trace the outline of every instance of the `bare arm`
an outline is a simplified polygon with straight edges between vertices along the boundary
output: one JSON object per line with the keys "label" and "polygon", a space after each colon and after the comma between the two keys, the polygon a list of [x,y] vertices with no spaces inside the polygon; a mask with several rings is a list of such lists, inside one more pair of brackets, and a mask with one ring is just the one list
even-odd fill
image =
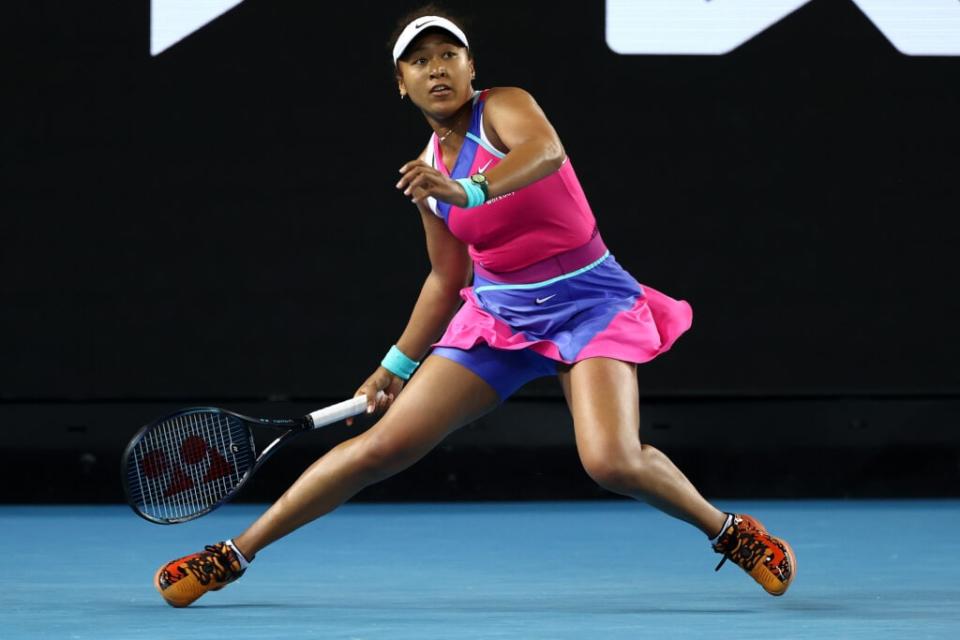
{"label": "bare arm", "polygon": [[566,157],[563,147],[555,130],[531,95],[520,88],[498,88],[490,91],[484,109],[485,124],[489,125],[491,142],[510,151],[497,165],[486,173],[490,198],[515,191],[547,176],[558,170]]}
{"label": "bare arm", "polygon": [[425,281],[406,327],[397,343],[398,348],[411,359],[420,360],[430,347],[440,336],[460,305],[459,290],[468,284],[471,273],[471,263],[466,246],[451,234],[441,219],[437,217],[424,205],[418,204],[425,231],[427,248],[431,266],[431,270]]}
{"label": "bare arm", "polygon": [[[530,94],[519,88],[499,88],[490,91],[484,110],[485,122],[489,129],[491,142],[509,150],[505,157],[493,168],[486,172],[489,198],[493,198],[517,190],[551,174],[560,168],[566,156],[558,135]],[[419,159],[405,164],[399,169],[403,175],[396,186],[418,203],[425,202],[428,196],[460,207],[467,203],[466,193],[460,185]]]}
{"label": "bare arm", "polygon": [[[442,220],[438,218],[423,204],[417,203],[424,227],[431,270],[425,280],[406,327],[397,342],[397,347],[409,358],[418,361],[426,354],[431,344],[437,340],[459,307],[459,290],[468,283],[471,273],[471,263],[466,246],[451,234]],[[379,409],[386,409],[403,387],[404,381],[380,365],[357,391],[356,395],[365,394],[368,399],[368,412],[372,412],[377,391],[384,390],[387,396],[380,402]],[[346,423],[351,424],[353,419],[348,419]]]}

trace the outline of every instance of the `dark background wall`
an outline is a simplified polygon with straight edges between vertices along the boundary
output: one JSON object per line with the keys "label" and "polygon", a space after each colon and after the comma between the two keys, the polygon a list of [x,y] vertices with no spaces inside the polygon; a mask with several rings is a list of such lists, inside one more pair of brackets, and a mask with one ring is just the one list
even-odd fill
{"label": "dark background wall", "polygon": [[[417,155],[430,133],[419,112],[396,96],[386,44],[396,17],[413,4],[248,1],[157,57],[150,57],[148,2],[31,3],[17,19],[0,159],[3,200],[0,222],[0,391],[8,448],[57,441],[72,419],[52,417],[51,407],[72,406],[74,429],[102,428],[108,454],[133,431],[105,423],[102,405],[140,402],[144,423],[162,403],[288,399],[314,403],[352,393],[400,333],[428,268],[416,210],[393,189],[399,165]],[[850,1],[815,0],[726,56],[620,56],[606,47],[602,1],[557,11],[555,3],[488,1],[481,6],[450,2],[474,13],[468,30],[477,58],[478,86],[518,85],[532,92],[559,131],[615,256],[643,282],[693,304],[694,328],[666,357],[641,368],[643,397],[686,410],[717,399],[745,407],[728,421],[744,429],[762,429],[787,412],[790,434],[818,428],[819,447],[836,432],[828,418],[838,416],[839,429],[859,428],[848,401],[873,402],[877,418],[901,440],[919,427],[906,403],[938,403],[919,425],[931,433],[955,492],[960,345],[957,339],[957,167],[960,58],[911,57],[900,54]],[[520,396],[562,412],[554,382],[532,385]],[[24,408],[47,417],[44,428],[24,429]],[[677,448],[701,449],[704,442],[679,437]],[[825,401],[838,403],[833,413],[810,409]],[[881,449],[893,440],[879,435],[870,442]],[[517,446],[536,446],[535,432]],[[750,413],[760,401],[770,412]]]}

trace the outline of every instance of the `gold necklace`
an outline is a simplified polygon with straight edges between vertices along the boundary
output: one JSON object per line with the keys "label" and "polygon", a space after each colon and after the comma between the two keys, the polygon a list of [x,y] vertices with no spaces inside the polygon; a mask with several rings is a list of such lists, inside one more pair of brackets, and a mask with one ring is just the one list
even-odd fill
{"label": "gold necklace", "polygon": [[451,128],[448,128],[446,133],[444,135],[440,136],[438,134],[438,139],[440,143],[442,143],[455,131]]}

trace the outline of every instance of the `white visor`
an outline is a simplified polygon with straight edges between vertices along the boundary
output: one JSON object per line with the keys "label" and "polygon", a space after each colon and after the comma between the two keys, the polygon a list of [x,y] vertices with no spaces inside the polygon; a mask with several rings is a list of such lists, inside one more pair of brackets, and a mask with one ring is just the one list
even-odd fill
{"label": "white visor", "polygon": [[446,31],[459,40],[465,47],[469,48],[469,44],[465,35],[462,30],[449,20],[441,17],[433,16],[424,16],[410,22],[401,33],[396,42],[393,48],[393,57],[395,65],[399,58],[412,41],[426,29],[434,28],[438,28]]}

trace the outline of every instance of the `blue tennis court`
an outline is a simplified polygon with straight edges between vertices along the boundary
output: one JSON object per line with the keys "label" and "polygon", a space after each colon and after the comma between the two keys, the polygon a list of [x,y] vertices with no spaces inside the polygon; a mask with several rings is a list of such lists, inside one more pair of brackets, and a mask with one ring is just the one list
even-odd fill
{"label": "blue tennis court", "polygon": [[730,562],[715,574],[716,557],[698,531],[631,501],[425,504],[349,504],[263,551],[243,579],[181,611],[167,606],[150,585],[154,571],[163,562],[239,532],[264,507],[257,505],[228,506],[204,519],[166,528],[141,521],[125,506],[58,507],[0,506],[0,542],[12,560],[1,575],[3,638],[151,638],[176,636],[175,629],[192,630],[204,637],[390,639],[458,638],[589,639],[738,637],[743,638],[955,638],[960,636],[960,589],[956,577],[960,563],[960,500],[723,502],[721,507],[753,514],[793,544],[798,556],[798,576],[787,596],[772,599]]}

